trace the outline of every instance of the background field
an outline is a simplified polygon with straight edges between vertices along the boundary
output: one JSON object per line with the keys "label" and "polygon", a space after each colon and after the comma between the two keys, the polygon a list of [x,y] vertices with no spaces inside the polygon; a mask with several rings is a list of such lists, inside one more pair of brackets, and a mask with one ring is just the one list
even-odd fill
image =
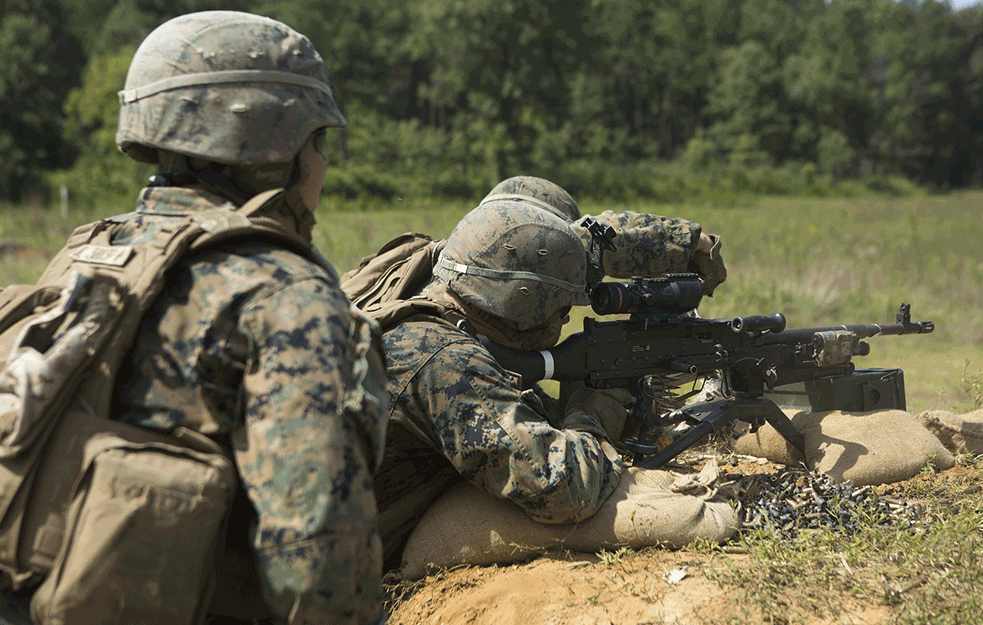
{"label": "background field", "polygon": [[[965,455],[955,469],[940,473],[927,469],[911,481],[878,488],[879,493],[923,504],[927,510],[923,525],[906,528],[882,526],[872,517],[854,535],[828,529],[790,541],[748,532],[724,546],[700,544],[676,552],[658,548],[597,554],[551,553],[528,564],[505,567],[466,567],[439,572],[415,583],[387,577],[389,620],[395,625],[435,622],[473,625],[511,623],[720,623],[751,624],[908,623],[925,625],[983,623],[979,590],[983,581],[983,500],[980,489],[982,458]],[[855,322],[892,322],[900,301],[910,302],[915,318],[935,320],[937,331],[930,335],[871,339],[872,353],[862,365],[905,369],[910,413],[937,407],[962,412],[980,405],[983,394],[983,257],[982,192],[937,197],[834,200],[759,199],[731,207],[596,203],[582,197],[583,211],[632,210],[691,218],[723,237],[729,279],[700,309],[705,318],[783,311],[793,327]],[[395,204],[384,211],[343,211],[328,198],[321,205],[315,242],[342,272],[396,234],[414,230],[445,237],[470,206],[465,202]],[[0,285],[34,279],[74,226],[98,216],[95,212],[71,211],[65,219],[58,212],[0,205]],[[666,582],[665,574],[686,570],[686,579],[676,586]],[[757,472],[778,467],[752,465]],[[570,331],[580,328],[580,318],[570,324]]]}
{"label": "background field", "polygon": [[[749,200],[743,206],[684,206],[581,201],[582,211],[588,214],[609,210],[631,210],[692,219],[722,237],[729,278],[712,299],[705,299],[700,310],[703,317],[726,317],[782,311],[792,327],[853,323],[892,323],[901,302],[911,303],[916,320],[932,319],[936,324],[935,334],[871,339],[872,354],[857,364],[872,367],[900,367],[905,369],[909,410],[915,412],[931,408],[967,409],[980,406],[983,359],[983,237],[983,192],[901,199],[881,197],[844,200],[769,198]],[[413,230],[446,237],[469,203],[391,210],[381,214],[333,211],[322,214],[316,240],[340,270],[348,269],[395,234]],[[567,328],[571,331],[579,330],[585,308]]]}
{"label": "background field", "polygon": [[[586,214],[610,210],[629,210],[689,218],[722,237],[729,278],[712,299],[705,299],[700,311],[705,318],[777,312],[785,313],[790,327],[853,323],[893,322],[900,302],[909,302],[916,320],[931,319],[937,324],[935,334],[871,339],[872,354],[859,362],[860,366],[904,368],[910,412],[940,407],[961,411],[979,406],[983,400],[983,261],[983,193],[972,193],[903,199],[882,197],[842,200],[764,198],[729,207],[598,203],[583,197],[581,207]],[[385,211],[346,211],[328,198],[321,204],[315,242],[342,272],[393,236],[411,230],[445,238],[472,203],[461,201],[395,203]],[[0,206],[0,285],[34,280],[45,265],[46,256],[56,250],[75,226],[100,215],[96,211],[70,211],[66,220],[57,211]],[[584,309],[567,328],[579,330]],[[13,250],[11,243],[28,247]]]}

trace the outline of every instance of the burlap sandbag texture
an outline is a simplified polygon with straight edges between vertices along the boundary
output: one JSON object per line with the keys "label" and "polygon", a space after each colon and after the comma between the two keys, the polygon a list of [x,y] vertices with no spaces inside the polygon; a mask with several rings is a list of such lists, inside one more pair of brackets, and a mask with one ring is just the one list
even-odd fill
{"label": "burlap sandbag texture", "polygon": [[717,494],[713,487],[714,476],[705,471],[700,475],[679,478],[666,471],[631,469],[627,471],[618,488],[593,517],[577,524],[544,524],[532,520],[517,506],[509,501],[495,498],[467,483],[458,485],[434,503],[411,534],[403,555],[402,575],[407,579],[417,579],[425,575],[430,567],[447,567],[465,563],[481,565],[516,563],[546,549],[560,548],[589,553],[621,547],[637,548],[656,545],[681,547],[699,539],[723,542],[735,533],[738,522],[736,507]]}
{"label": "burlap sandbag texture", "polygon": [[[954,466],[954,458],[935,436],[924,427],[915,416],[899,409],[871,412],[845,412],[841,411],[811,412],[786,409],[786,413],[805,438],[806,455],[805,462],[807,467],[828,475],[838,481],[852,480],[858,486],[892,483],[910,478],[930,464],[941,470]],[[732,443],[732,448],[737,453],[763,457],[777,463],[795,465],[803,460],[769,424],[754,433],[745,434]]]}
{"label": "burlap sandbag texture", "polygon": [[934,434],[947,449],[955,453],[983,454],[983,409],[959,415],[948,411],[933,410],[935,411],[925,411],[919,414],[919,421],[930,431]]}

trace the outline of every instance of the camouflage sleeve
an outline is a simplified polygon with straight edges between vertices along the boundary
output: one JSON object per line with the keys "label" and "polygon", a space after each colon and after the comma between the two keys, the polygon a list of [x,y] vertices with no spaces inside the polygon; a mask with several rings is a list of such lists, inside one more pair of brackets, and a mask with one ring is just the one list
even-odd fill
{"label": "camouflage sleeve", "polygon": [[[613,227],[618,234],[614,242],[617,250],[604,252],[604,273],[612,278],[627,279],[636,276],[651,277],[673,272],[686,272],[702,230],[700,224],[682,219],[665,217],[643,213],[605,211],[592,218],[601,223]],[[573,227],[588,247],[592,238],[586,229],[574,223]]]}
{"label": "camouflage sleeve", "polygon": [[608,442],[584,432],[555,429],[546,422],[546,411],[533,390],[520,392],[512,379],[479,344],[470,342],[457,342],[440,349],[415,376],[411,392],[431,418],[433,441],[464,478],[493,496],[511,499],[536,521],[548,523],[576,522],[593,515],[620,481],[623,466],[618,453]]}
{"label": "camouflage sleeve", "polygon": [[338,287],[322,279],[303,278],[251,303],[241,315],[241,330],[254,343],[245,374],[245,425],[233,433],[235,456],[245,490],[258,515],[252,538],[265,600],[279,623],[377,623],[381,616],[381,550],[376,521],[376,504],[372,489],[372,471],[385,434],[379,393],[384,386],[379,353],[359,354],[359,342],[354,335],[358,322]]}
{"label": "camouflage sleeve", "polygon": [[544,407],[547,421],[551,426],[559,428],[564,418],[564,406],[559,398],[554,397],[547,392],[537,384],[530,387]]}

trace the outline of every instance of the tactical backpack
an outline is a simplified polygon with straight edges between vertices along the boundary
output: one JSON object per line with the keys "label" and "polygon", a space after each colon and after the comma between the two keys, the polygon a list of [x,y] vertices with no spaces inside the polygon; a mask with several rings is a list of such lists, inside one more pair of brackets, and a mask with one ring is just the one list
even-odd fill
{"label": "tactical backpack", "polygon": [[[135,338],[142,317],[163,290],[168,269],[190,253],[238,239],[271,241],[305,256],[334,273],[329,264],[305,240],[279,227],[272,219],[255,215],[279,199],[282,189],[259,194],[236,211],[230,203],[208,211],[176,217],[146,245],[111,245],[111,235],[131,214],[78,227],[35,285],[15,285],[0,289],[0,591],[30,590],[43,579],[32,603],[32,615],[38,623],[94,623],[138,619],[142,622],[196,622],[213,586],[213,562],[220,546],[226,513],[237,486],[233,463],[221,446],[199,433],[181,427],[166,435],[109,419],[117,371]],[[110,540],[137,540],[142,554],[119,555]],[[174,552],[147,563],[163,549],[172,534]],[[121,605],[131,593],[140,593],[141,606]],[[113,577],[99,589],[100,575]],[[125,507],[127,516],[111,517]],[[102,548],[102,561],[92,561]]]}
{"label": "tactical backpack", "polygon": [[399,236],[384,244],[377,253],[362,258],[359,267],[344,274],[339,285],[352,304],[376,320],[385,331],[404,318],[417,314],[428,314],[432,316],[442,317],[446,310],[440,305],[421,298],[413,298],[433,277],[432,268],[445,243],[443,240],[435,241],[425,234],[410,232]]}

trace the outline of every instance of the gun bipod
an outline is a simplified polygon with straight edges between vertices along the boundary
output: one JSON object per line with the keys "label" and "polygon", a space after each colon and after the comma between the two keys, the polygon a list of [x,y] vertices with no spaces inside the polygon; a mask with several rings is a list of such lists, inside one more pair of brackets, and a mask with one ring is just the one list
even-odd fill
{"label": "gun bipod", "polygon": [[770,399],[759,397],[755,398],[732,398],[692,404],[664,416],[669,423],[687,422],[693,426],[667,446],[661,449],[655,445],[627,439],[621,442],[623,447],[636,455],[634,465],[653,470],[661,467],[708,435],[720,431],[735,421],[749,422],[752,433],[767,421],[805,458],[804,438],[784,412]]}

